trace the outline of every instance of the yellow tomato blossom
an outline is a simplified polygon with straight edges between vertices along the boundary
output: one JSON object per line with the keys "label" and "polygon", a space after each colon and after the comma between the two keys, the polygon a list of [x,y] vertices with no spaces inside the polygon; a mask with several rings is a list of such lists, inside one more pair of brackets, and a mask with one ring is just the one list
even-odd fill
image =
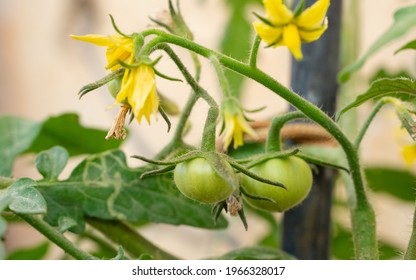
{"label": "yellow tomato blossom", "polygon": [[269,45],[274,47],[283,46],[287,46],[288,48],[297,60],[301,60],[303,57],[301,49],[301,42],[311,42],[320,38],[328,26],[326,15],[327,10],[330,4],[330,0],[318,0],[310,7],[301,12],[296,14],[284,5],[283,0],[263,0],[264,5],[266,12],[266,17],[259,21],[254,22],[253,25],[259,37]]}
{"label": "yellow tomato blossom", "polygon": [[402,148],[402,156],[406,164],[409,166],[416,160],[416,145],[414,144],[407,144],[409,145],[404,145]]}
{"label": "yellow tomato blossom", "polygon": [[159,105],[159,100],[156,89],[155,73],[152,66],[145,64],[141,64],[136,67],[126,68],[121,84],[120,90],[116,97],[116,101],[120,103],[126,100],[131,107],[134,115],[139,123],[144,115],[148,123],[150,123],[150,115],[157,112]]}
{"label": "yellow tomato blossom", "polygon": [[126,37],[119,34],[112,35],[108,36],[90,34],[84,36],[70,35],[71,38],[94,44],[98,46],[103,46],[107,47],[106,53],[107,61],[106,69],[113,71],[117,70],[121,67],[119,61],[127,62],[131,60],[134,50],[133,39],[130,37]]}
{"label": "yellow tomato blossom", "polygon": [[231,100],[223,102],[222,111],[223,122],[224,130],[224,140],[223,149],[226,150],[233,140],[233,147],[236,148],[243,145],[243,134],[246,133],[254,138],[258,137],[253,129],[248,123],[243,113],[243,110],[235,100],[231,99]]}

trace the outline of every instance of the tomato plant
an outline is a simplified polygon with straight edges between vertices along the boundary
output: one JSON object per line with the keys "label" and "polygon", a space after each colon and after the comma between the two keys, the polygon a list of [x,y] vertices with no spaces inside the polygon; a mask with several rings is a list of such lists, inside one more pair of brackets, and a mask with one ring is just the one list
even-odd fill
{"label": "tomato plant", "polygon": [[174,180],[176,185],[181,192],[183,194],[187,197],[202,203],[214,203],[222,201],[228,198],[235,190],[234,188],[221,177],[218,174],[211,166],[207,160],[203,158],[196,158],[177,165],[174,172]]}
{"label": "tomato plant", "polygon": [[250,198],[245,196],[247,202],[254,207],[263,210],[277,212],[282,212],[299,204],[306,198],[311,188],[313,179],[311,170],[307,163],[302,159],[295,156],[284,158],[276,158],[267,160],[254,166],[251,171],[260,176],[271,180],[281,182],[287,189],[280,188],[264,183],[255,180],[245,175],[242,176],[242,184],[246,191],[251,195],[270,199],[275,202],[267,200]]}

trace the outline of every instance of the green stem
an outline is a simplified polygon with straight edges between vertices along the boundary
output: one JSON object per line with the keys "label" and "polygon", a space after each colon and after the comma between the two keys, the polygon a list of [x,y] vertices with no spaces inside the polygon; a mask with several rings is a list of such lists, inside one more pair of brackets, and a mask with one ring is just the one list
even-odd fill
{"label": "green stem", "polygon": [[150,254],[153,258],[161,260],[173,260],[178,258],[162,250],[153,244],[143,237],[133,229],[127,225],[121,222],[117,221],[106,221],[98,219],[92,218],[87,218],[87,222],[96,229],[103,233],[106,237],[118,244],[122,245],[125,250],[130,254],[132,258],[139,258],[143,254]]}
{"label": "green stem", "polygon": [[367,131],[371,123],[377,114],[384,105],[388,103],[392,103],[394,104],[398,102],[395,99],[386,97],[388,98],[383,98],[379,100],[373,108],[371,113],[367,119],[363,126],[360,130],[354,142],[354,145],[358,151],[358,149],[363,139],[363,138]]}
{"label": "green stem", "polygon": [[250,50],[249,63],[250,67],[255,68],[257,67],[257,59],[259,47],[261,42],[261,39],[257,34],[253,43],[251,51]]}
{"label": "green stem", "polygon": [[15,213],[20,217],[50,240],[54,243],[60,247],[67,253],[76,259],[81,260],[91,260],[98,259],[93,256],[82,250],[81,250],[76,246],[57,230],[44,221],[38,217],[33,215],[21,214]]}
{"label": "green stem", "polygon": [[219,114],[219,111],[217,107],[211,107],[208,112],[208,113],[204,128],[202,142],[202,148],[201,146],[202,151],[210,152],[216,150],[216,127]]}
{"label": "green stem", "polygon": [[292,112],[282,115],[283,116],[278,116],[273,119],[271,125],[269,129],[268,136],[266,143],[266,152],[279,152],[281,149],[281,143],[280,132],[283,126],[289,121],[300,118],[304,118],[306,116],[302,113],[297,111],[293,112]]}
{"label": "green stem", "polygon": [[405,260],[416,260],[416,208],[415,206],[415,211],[413,217],[413,228],[410,240],[405,254],[404,257]]}
{"label": "green stem", "polygon": [[225,75],[224,70],[222,66],[219,62],[216,56],[211,56],[209,59],[214,67],[224,95],[224,97],[230,97],[234,96],[232,95],[228,80],[227,79]]}
{"label": "green stem", "polygon": [[259,69],[243,63],[232,58],[214,51],[181,37],[175,36],[159,30],[148,30],[142,35],[159,35],[148,43],[143,49],[149,51],[161,43],[169,43],[183,47],[207,58],[215,55],[223,66],[249,78],[263,85],[287,101],[312,120],[320,125],[330,133],[339,143],[343,149],[346,155],[355,189],[356,205],[352,205],[352,224],[354,232],[354,242],[357,259],[379,259],[378,248],[376,238],[375,217],[373,209],[367,198],[364,182],[357,151],[355,147],[349,140],[335,122],[327,115],[317,107],[287,88]]}
{"label": "green stem", "polygon": [[[158,49],[165,51],[170,57],[177,66],[181,72],[187,82],[191,87],[193,91],[186,104],[182,112],[174,135],[171,141],[156,157],[158,159],[164,158],[167,155],[174,149],[180,146],[184,146],[183,139],[182,139],[184,130],[186,126],[186,123],[189,118],[193,108],[196,103],[200,97],[204,98],[211,106],[217,106],[215,102],[211,97],[198,83],[200,72],[199,59],[194,59],[197,71],[195,79],[192,76],[180,59],[168,44],[160,44],[151,51],[154,51]],[[192,51],[191,54],[196,55]]]}

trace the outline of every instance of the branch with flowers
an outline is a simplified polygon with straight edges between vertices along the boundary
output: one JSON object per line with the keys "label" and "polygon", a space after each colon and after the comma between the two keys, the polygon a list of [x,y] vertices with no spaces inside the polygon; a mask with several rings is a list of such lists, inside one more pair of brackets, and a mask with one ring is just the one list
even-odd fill
{"label": "branch with flowers", "polygon": [[[115,34],[110,36],[94,35],[71,35],[71,38],[106,48],[108,75],[82,88],[79,93],[80,97],[106,84],[120,111],[105,138],[125,139],[127,132],[125,124],[128,115],[140,124],[144,117],[150,125],[152,117],[160,114],[170,130],[171,122],[176,106],[158,92],[156,76],[173,82],[185,81],[191,89],[187,102],[181,112],[172,137],[168,144],[152,158],[135,155],[131,156],[147,163],[143,168],[132,169],[127,166],[123,152],[111,150],[89,157],[75,169],[67,180],[61,181],[57,179],[68,158],[66,151],[58,146],[37,155],[37,168],[45,179],[36,181],[2,179],[4,195],[0,197],[0,207],[18,215],[75,258],[95,258],[67,240],[63,234],[67,231],[83,233],[86,223],[125,250],[113,248],[112,253],[117,253],[117,258],[175,258],[135,232],[129,223],[142,221],[189,225],[208,228],[224,227],[224,212],[239,218],[247,231],[251,223],[246,215],[247,209],[268,212],[284,212],[301,204],[311,190],[313,174],[310,166],[321,165],[340,170],[347,189],[355,259],[379,259],[375,213],[368,197],[366,183],[358,153],[362,141],[371,123],[383,106],[387,104],[393,105],[402,124],[414,139],[415,133],[414,109],[411,103],[394,97],[399,94],[416,95],[415,81],[408,79],[384,79],[374,82],[368,91],[340,111],[335,121],[318,107],[288,88],[260,69],[256,62],[262,41],[269,48],[286,46],[296,60],[303,60],[302,44],[318,40],[330,26],[326,16],[330,0],[317,0],[307,8],[302,0],[292,10],[282,0],[264,0],[265,15],[254,13],[257,19],[253,24],[256,33],[248,59],[241,61],[194,42],[192,34],[179,9],[169,0],[169,20],[150,19],[160,27],[126,35],[110,15]],[[247,117],[252,111],[245,109],[230,87],[225,70],[232,71],[260,84],[292,105],[297,110],[273,117],[262,152],[243,157],[234,157],[230,151],[237,152],[245,144],[247,137],[258,140],[258,134]],[[323,129],[339,146],[335,160],[318,153],[310,154],[307,146],[288,147],[282,138],[282,132],[294,119],[307,119]],[[376,97],[380,98],[353,142],[336,122],[344,113]],[[203,100],[209,107],[206,117],[200,146],[195,147],[186,143],[184,137],[191,113],[198,100]],[[208,59],[215,70],[222,93],[220,105],[200,83],[201,67],[200,58]],[[177,66],[182,78],[171,77],[158,69],[158,63],[164,56],[152,58],[155,52],[162,52]],[[195,69],[195,74],[191,73],[171,45],[189,50]],[[38,210],[30,212],[27,208],[16,207],[20,196],[29,196]],[[405,257],[414,260],[415,237],[413,233]],[[276,248],[275,258],[292,258]],[[220,123],[222,127],[220,134],[223,145],[218,145],[217,128]],[[183,207],[177,217],[169,211]],[[101,196],[103,201],[92,201],[91,196]],[[42,213],[45,221],[33,216]],[[411,152],[409,147],[405,152],[408,159]],[[186,217],[190,211],[197,214]],[[83,199],[81,206],[76,198]],[[141,246],[133,245],[136,239]]]}

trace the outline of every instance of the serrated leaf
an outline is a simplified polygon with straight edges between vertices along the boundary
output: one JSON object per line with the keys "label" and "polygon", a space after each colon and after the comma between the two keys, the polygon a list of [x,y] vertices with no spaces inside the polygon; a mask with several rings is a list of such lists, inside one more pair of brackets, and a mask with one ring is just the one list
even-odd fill
{"label": "serrated leaf", "polygon": [[226,260],[293,260],[296,258],[291,255],[281,250],[274,248],[258,246],[253,247],[249,247],[236,250],[228,253],[224,255],[215,259]]}
{"label": "serrated leaf", "polygon": [[349,110],[362,104],[369,100],[374,98],[378,98],[388,96],[394,96],[400,94],[407,94],[412,96],[416,96],[416,82],[411,79],[402,77],[396,78],[385,78],[374,81],[371,85],[368,91],[358,96],[355,101],[354,101],[342,109],[337,114],[336,119],[338,119],[341,115]]}
{"label": "serrated leaf", "polygon": [[107,131],[85,127],[80,124],[78,115],[70,113],[57,116],[51,117],[44,122],[38,137],[26,152],[31,152],[38,153],[42,151],[47,150],[55,146],[61,146],[67,150],[70,156],[99,153],[108,150],[117,148],[121,145],[122,141],[118,141],[113,139],[105,140],[107,133]]}
{"label": "serrated leaf", "polygon": [[38,154],[35,159],[35,164],[39,172],[45,179],[50,180],[56,180],[66,165],[68,161],[69,156],[67,151],[63,148],[59,146],[56,146],[46,151],[44,151]]}
{"label": "serrated leaf", "polygon": [[84,227],[84,215],[109,220],[122,220],[132,222],[147,221],[157,223],[165,223],[177,225],[181,224],[204,228],[222,228],[226,226],[226,222],[223,217],[215,226],[212,221],[209,208],[185,198],[176,188],[170,175],[157,176],[140,180],[140,175],[145,171],[141,169],[132,169],[127,166],[125,156],[122,152],[114,150],[88,157],[75,168],[67,180],[52,183],[46,182],[38,182],[38,188],[47,201],[48,211],[45,220],[55,226],[61,217],[69,217],[77,221],[77,226],[70,229],[75,232],[82,232]]}
{"label": "serrated leaf", "polygon": [[46,203],[43,197],[35,187],[37,183],[33,180],[28,178],[21,178],[16,181],[9,189],[10,196],[10,200],[9,209],[17,213],[32,214],[41,214],[46,213]]}
{"label": "serrated leaf", "polygon": [[404,50],[412,49],[416,49],[416,40],[414,40],[406,44],[396,51],[395,54]]}
{"label": "serrated leaf", "polygon": [[383,47],[404,35],[409,31],[416,26],[416,5],[405,7],[400,9],[395,12],[394,17],[394,22],[389,28],[363,55],[354,63],[341,70],[338,76],[338,80],[341,82],[346,82],[349,78],[352,73],[358,70],[365,64],[366,60],[374,54]]}
{"label": "serrated leaf", "polygon": [[29,248],[21,249],[11,253],[7,258],[9,260],[40,260],[44,258],[48,252],[49,248],[49,242],[44,242],[40,244],[31,248]]}
{"label": "serrated leaf", "polygon": [[23,119],[19,117],[9,116],[4,116],[0,118],[0,157],[1,161],[0,168],[0,176],[11,176],[13,163],[16,157],[27,149],[32,143],[39,133],[42,124]]}
{"label": "serrated leaf", "polygon": [[410,202],[414,203],[416,196],[415,192],[416,180],[416,176],[407,170],[397,169],[385,167],[368,167],[365,169],[365,173],[369,188],[373,191],[378,192],[382,192],[390,194],[399,199]]}

